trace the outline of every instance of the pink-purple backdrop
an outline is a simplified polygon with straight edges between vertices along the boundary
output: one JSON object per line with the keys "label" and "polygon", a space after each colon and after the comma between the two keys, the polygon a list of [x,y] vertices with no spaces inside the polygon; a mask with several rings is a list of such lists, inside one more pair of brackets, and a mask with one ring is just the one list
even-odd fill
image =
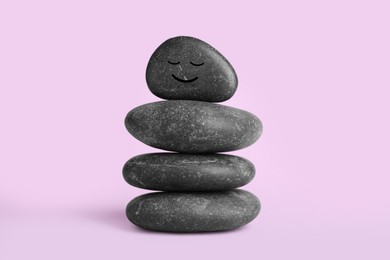
{"label": "pink-purple backdrop", "polygon": [[[0,259],[214,259],[390,259],[389,243],[390,237],[390,167],[389,163],[390,145],[390,2],[375,0],[219,1],[25,1],[0,1],[0,112],[1,124],[0,147]],[[159,100],[149,92],[145,80],[145,71],[148,60],[155,48],[166,39],[178,35],[190,35],[205,40],[226,56],[235,68],[239,78],[239,87],[234,97],[224,104],[254,112],[264,123],[264,133],[258,142],[249,148],[232,153],[251,159],[257,167],[257,176],[245,189],[257,194],[262,203],[262,211],[257,219],[245,227],[232,232],[184,235],[143,232],[128,222],[123,211],[127,202],[137,195],[147,192],[130,186],[122,179],[122,164],[134,155],[157,151],[137,141],[126,132],[123,121],[127,112],[138,105]]]}

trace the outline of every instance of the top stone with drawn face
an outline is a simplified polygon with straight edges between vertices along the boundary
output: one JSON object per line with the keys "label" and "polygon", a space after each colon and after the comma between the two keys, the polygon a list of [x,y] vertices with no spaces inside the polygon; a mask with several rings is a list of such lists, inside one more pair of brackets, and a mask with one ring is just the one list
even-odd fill
{"label": "top stone with drawn face", "polygon": [[238,82],[236,73],[230,63],[218,51],[208,44],[196,38],[185,36],[179,36],[167,40],[156,49],[149,61],[146,72],[146,80],[149,88],[152,93],[161,98],[171,100],[192,100],[212,102],[222,102],[231,98],[236,91]]}

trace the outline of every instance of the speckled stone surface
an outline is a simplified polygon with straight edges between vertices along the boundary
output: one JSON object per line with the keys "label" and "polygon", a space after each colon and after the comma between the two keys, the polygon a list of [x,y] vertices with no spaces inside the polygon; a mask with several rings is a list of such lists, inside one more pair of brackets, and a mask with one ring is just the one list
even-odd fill
{"label": "speckled stone surface", "polygon": [[157,96],[164,99],[172,99],[195,100],[213,102],[221,102],[227,100],[232,97],[236,90],[238,82],[236,73],[230,63],[215,49],[208,44],[196,38],[184,36],[169,39],[159,46],[150,58],[146,72],[146,78],[149,89]]}
{"label": "speckled stone surface", "polygon": [[123,178],[130,184],[136,187],[153,190],[174,191],[201,191],[226,190],[240,187],[250,182],[255,177],[255,167],[251,162],[241,157],[229,155],[217,154],[189,154],[167,153],[155,153],[151,154],[145,154],[134,157],[127,161],[123,168]]}
{"label": "speckled stone surface", "polygon": [[128,113],[125,119],[125,125],[128,131],[136,138],[142,142],[153,147],[170,151],[174,151],[186,153],[210,153],[232,151],[244,148],[254,143],[260,136],[262,132],[262,125],[260,120],[254,115],[246,111],[231,107],[206,102],[185,100],[172,100],[170,101],[163,101],[145,104],[135,108]]}
{"label": "speckled stone surface", "polygon": [[231,191],[209,192],[159,192],[142,195],[134,199],[127,205],[126,212],[128,219],[134,224],[142,228],[149,230],[169,232],[204,232],[230,230],[244,225],[250,222],[259,214],[260,208],[260,203],[257,197],[251,193],[243,190],[229,190]]}

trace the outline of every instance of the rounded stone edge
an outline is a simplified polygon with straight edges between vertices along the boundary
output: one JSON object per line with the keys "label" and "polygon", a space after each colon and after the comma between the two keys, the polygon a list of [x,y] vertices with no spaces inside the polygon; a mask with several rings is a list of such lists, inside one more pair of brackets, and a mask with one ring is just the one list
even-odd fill
{"label": "rounded stone edge", "polygon": [[[157,101],[143,104],[133,108],[126,115],[124,121],[124,125],[130,135],[142,143],[148,146],[165,151],[171,152],[184,153],[207,154],[230,152],[241,150],[253,145],[259,140],[263,133],[263,128],[264,130],[263,124],[259,117],[258,117],[253,113],[244,109],[225,105],[221,104],[215,104],[211,102],[207,102],[194,100],[164,100],[160,101]],[[200,102],[207,103],[211,103],[217,106],[226,107],[230,109],[236,110],[240,110],[242,112],[246,113],[258,122],[258,126],[259,130],[257,136],[251,140],[251,142],[244,144],[233,149],[227,148],[229,149],[224,149],[201,151],[196,152],[192,151],[179,149],[170,149],[166,147],[164,148],[158,145],[148,143],[144,141],[144,139],[138,136],[137,132],[132,130],[131,124],[128,123],[128,119],[132,117],[128,116],[133,113],[136,109],[140,110],[141,108],[146,107],[151,105],[156,106],[157,104],[161,104],[167,102],[181,102],[179,101]]]}
{"label": "rounded stone edge", "polygon": [[[159,154],[176,156],[184,153],[163,153],[149,153],[137,155],[132,157],[125,162],[122,168],[122,176],[126,183],[134,187],[138,188],[152,191],[175,192],[203,192],[222,191],[238,189],[250,183],[255,178],[256,174],[256,168],[254,164],[250,160],[240,156],[228,154],[211,154],[209,155],[218,156],[220,155],[225,157],[229,157],[232,159],[234,159],[242,161],[236,164],[240,167],[245,167],[249,169],[250,177],[244,181],[241,182],[238,186],[234,186],[226,188],[218,189],[176,189],[152,188],[140,185],[137,183],[132,181],[132,179],[128,177],[128,172],[129,164],[133,161],[139,158],[147,157],[149,155],[159,155]],[[208,154],[191,154],[197,156],[197,155],[202,156]],[[246,171],[241,169],[242,172]]]}
{"label": "rounded stone edge", "polygon": [[[206,230],[188,231],[184,230],[182,231],[174,230],[170,230],[156,229],[150,228],[140,225],[134,221],[132,219],[130,214],[129,213],[129,209],[131,205],[132,204],[139,200],[152,194],[157,194],[166,193],[168,192],[153,192],[140,195],[134,198],[130,201],[129,202],[126,207],[125,212],[127,219],[134,225],[141,229],[146,230],[151,232],[164,233],[180,233],[184,234],[189,233],[209,233],[230,232],[238,229],[249,224],[250,223],[258,217],[262,208],[262,205],[258,197],[252,193],[246,190],[236,189],[234,190],[243,191],[253,198],[252,199],[256,204],[257,212],[251,218],[247,219],[242,223],[241,224],[236,226],[229,229]],[[175,193],[181,193],[179,192],[172,192]]]}
{"label": "rounded stone edge", "polygon": [[165,44],[166,42],[176,38],[190,38],[194,40],[199,41],[205,44],[206,45],[222,58],[229,66],[232,70],[235,82],[235,86],[232,90],[232,92],[227,98],[215,99],[201,99],[203,100],[195,99],[188,99],[186,100],[200,101],[214,103],[221,103],[227,101],[232,98],[235,94],[238,88],[239,82],[237,73],[234,68],[233,66],[225,56],[210,44],[198,38],[191,36],[179,35],[181,36],[175,36],[167,39],[157,47],[149,58],[146,69],[145,74],[145,78],[149,91],[155,96],[164,100],[180,100],[182,99],[169,98],[169,99],[161,96],[160,94],[150,87],[151,83],[148,81],[148,77],[147,77],[149,69],[149,64],[151,60],[155,53],[159,50],[161,46]]}

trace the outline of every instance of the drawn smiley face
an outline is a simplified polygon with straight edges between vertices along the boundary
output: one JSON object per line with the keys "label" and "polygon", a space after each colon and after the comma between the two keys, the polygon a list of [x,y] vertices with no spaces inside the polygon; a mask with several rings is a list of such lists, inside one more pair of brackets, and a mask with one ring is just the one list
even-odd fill
{"label": "drawn smiley face", "polygon": [[230,98],[234,93],[237,87],[237,77],[233,68],[227,60],[216,50],[206,43],[196,38],[185,36],[181,36],[169,39],[159,46],[150,58],[146,72],[146,78],[149,89],[157,96],[166,99],[181,99],[214,102],[221,102]]}
{"label": "drawn smiley face", "polygon": [[[182,83],[190,83],[195,81],[199,78],[197,76],[190,79],[187,79],[185,75],[183,79],[179,78],[173,74],[172,73],[172,77],[176,80]],[[204,65],[203,61],[202,63],[194,63],[191,61],[190,60],[190,64],[197,67]],[[180,61],[176,62],[172,62],[168,60],[168,63],[172,65],[179,65],[181,63]]]}

